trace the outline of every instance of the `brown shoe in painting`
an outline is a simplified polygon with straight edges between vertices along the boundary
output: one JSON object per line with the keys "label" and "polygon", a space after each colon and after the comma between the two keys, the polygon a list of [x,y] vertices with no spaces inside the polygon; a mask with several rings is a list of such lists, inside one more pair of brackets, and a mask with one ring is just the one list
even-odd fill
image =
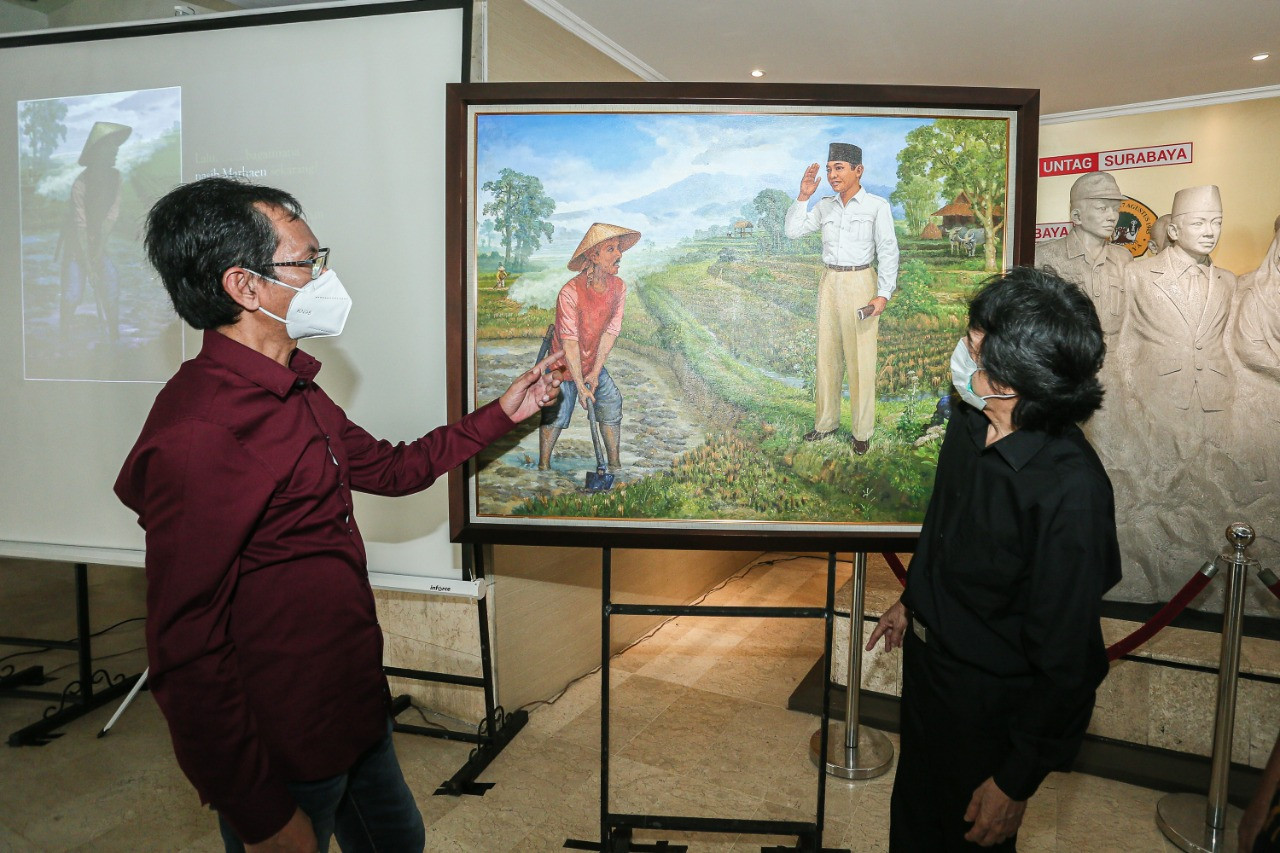
{"label": "brown shoe in painting", "polygon": [[867,453],[869,449],[869,441],[854,438],[852,441],[852,447],[856,455],[863,455]]}
{"label": "brown shoe in painting", "polygon": [[806,441],[815,441],[823,439],[835,433],[835,430],[827,431],[821,431],[814,429],[803,435],[803,439]]}

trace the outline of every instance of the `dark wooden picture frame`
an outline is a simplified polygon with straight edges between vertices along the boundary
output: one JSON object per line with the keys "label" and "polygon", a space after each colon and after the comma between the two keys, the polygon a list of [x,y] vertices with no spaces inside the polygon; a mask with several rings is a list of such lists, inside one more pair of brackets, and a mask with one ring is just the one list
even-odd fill
{"label": "dark wooden picture frame", "polygon": [[[621,333],[611,359],[626,399],[619,480],[603,489],[585,413],[578,409],[547,460],[539,457],[537,415],[469,465],[450,474],[450,533],[455,541],[595,547],[740,548],[802,547],[811,550],[912,550],[927,502],[948,387],[945,361],[963,327],[963,298],[980,279],[1033,258],[1039,97],[1038,90],[937,87],[700,84],[461,84],[448,91],[446,276],[450,421],[489,401],[535,359],[560,288],[576,275],[565,266],[594,220],[642,233],[625,250],[619,273],[627,288]],[[896,292],[880,328],[876,436],[866,456],[849,451],[848,407],[837,435],[805,443],[801,377],[811,371],[813,334],[803,329],[822,266],[818,237],[784,240],[777,206],[796,197],[804,166],[828,157],[820,138],[866,144],[864,187],[891,200],[902,257]],[[620,187],[646,121],[707,144],[703,162],[729,156],[756,167],[759,180],[734,183],[722,173],[671,187]],[[964,155],[1004,157],[1003,186],[958,190],[979,167],[943,162]],[[786,156],[765,176],[746,140],[793,136],[805,162]],[[743,393],[724,370],[697,371],[712,355],[757,377]],[[565,199],[579,188],[565,172],[619,193]],[[794,376],[777,370],[788,334],[797,338]],[[675,384],[698,397],[664,403],[663,390]],[[649,166],[688,150],[666,147],[648,155]],[[770,299],[787,303],[782,331],[774,321]],[[647,145],[674,146],[668,135],[653,131]],[[897,187],[881,150],[895,152]],[[999,136],[1003,152],[974,154]],[[881,138],[907,139],[891,150]],[[832,192],[824,181],[813,199]]]}

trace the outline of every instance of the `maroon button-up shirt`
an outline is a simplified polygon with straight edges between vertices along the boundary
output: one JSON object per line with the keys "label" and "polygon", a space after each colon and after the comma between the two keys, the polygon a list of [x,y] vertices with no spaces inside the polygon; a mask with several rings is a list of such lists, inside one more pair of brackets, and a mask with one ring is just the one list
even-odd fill
{"label": "maroon button-up shirt", "polygon": [[385,732],[389,694],[382,668],[382,637],[367,575],[365,550],[352,511],[352,489],[386,496],[417,492],[512,428],[512,422],[495,403],[407,444],[378,441],[357,425],[313,382],[321,364],[299,349],[287,367],[219,333],[205,332],[201,354],[181,367],[160,393],[114,487],[119,498],[138,515],[146,534],[147,636],[150,687],[167,719],[178,762],[205,802],[212,804],[247,843],[259,841],[281,829],[296,808],[284,782],[316,780],[342,773]]}

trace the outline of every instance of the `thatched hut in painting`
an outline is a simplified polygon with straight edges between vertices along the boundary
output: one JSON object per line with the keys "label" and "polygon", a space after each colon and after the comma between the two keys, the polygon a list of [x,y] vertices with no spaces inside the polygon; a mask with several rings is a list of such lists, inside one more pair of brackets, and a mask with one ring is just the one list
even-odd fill
{"label": "thatched hut in painting", "polygon": [[[935,212],[931,216],[942,218],[942,230],[949,233],[952,228],[959,226],[972,227],[977,225],[972,209],[970,201],[965,193],[961,192],[953,201]],[[995,217],[997,227],[1003,219],[1003,207],[997,207]]]}

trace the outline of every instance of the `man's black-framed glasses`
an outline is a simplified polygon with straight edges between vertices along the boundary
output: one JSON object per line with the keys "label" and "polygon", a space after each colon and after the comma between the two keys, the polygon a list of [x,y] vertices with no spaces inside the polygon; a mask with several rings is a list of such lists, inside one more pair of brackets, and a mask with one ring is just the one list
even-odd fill
{"label": "man's black-framed glasses", "polygon": [[309,267],[311,280],[315,280],[321,276],[327,267],[330,253],[330,248],[321,248],[315,257],[305,260],[266,263],[267,267]]}

